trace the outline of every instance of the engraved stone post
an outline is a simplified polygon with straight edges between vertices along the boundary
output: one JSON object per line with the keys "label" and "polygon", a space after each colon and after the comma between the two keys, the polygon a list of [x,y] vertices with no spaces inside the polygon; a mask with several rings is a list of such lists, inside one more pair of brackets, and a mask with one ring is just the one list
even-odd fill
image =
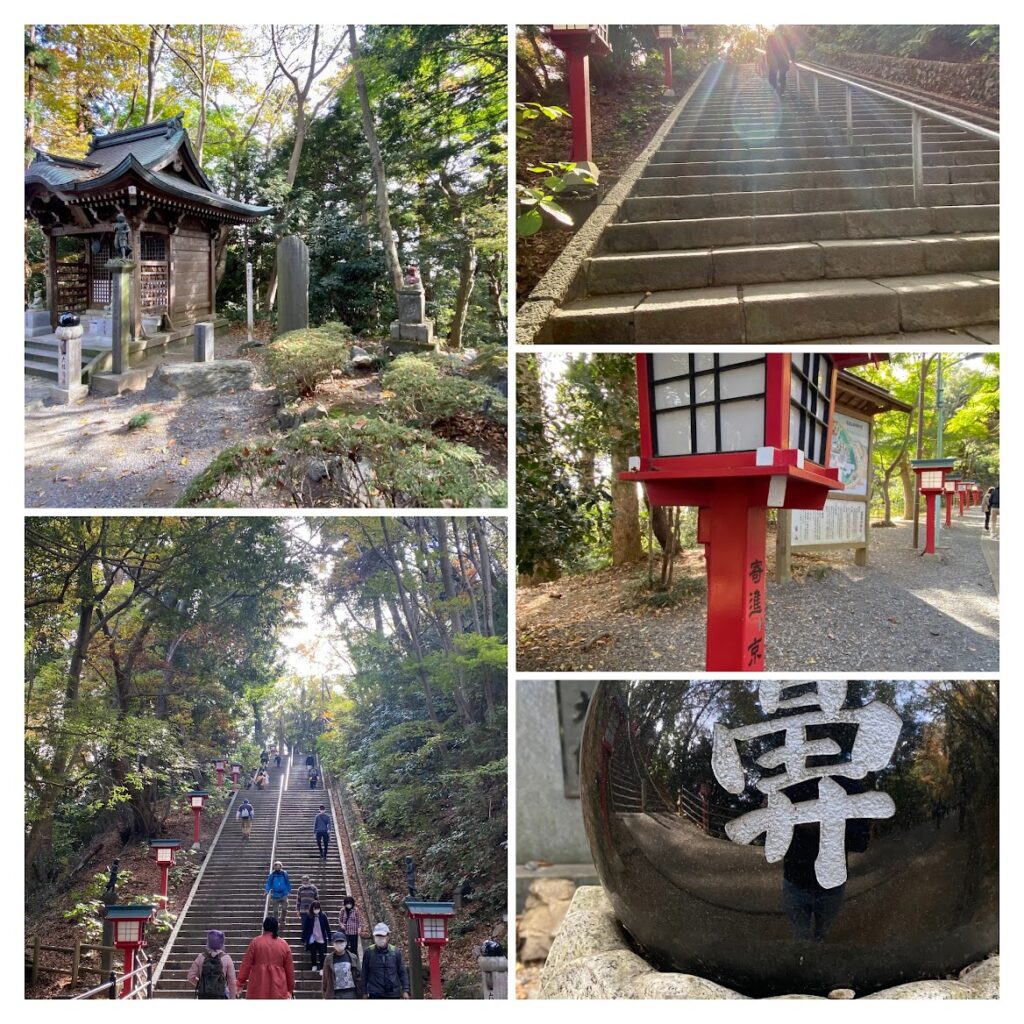
{"label": "engraved stone post", "polygon": [[134,263],[130,258],[115,258],[106,262],[105,267],[111,271],[112,321],[112,374],[118,375],[126,373],[129,368],[129,347],[132,331],[132,287]]}
{"label": "engraved stone post", "polygon": [[296,236],[286,236],[280,240],[277,247],[278,287],[278,334],[308,327],[308,296],[309,262],[308,248],[302,239]]}
{"label": "engraved stone post", "polygon": [[77,315],[72,313],[61,314],[59,325],[55,330],[58,340],[58,376],[57,385],[51,389],[51,400],[61,404],[69,404],[83,400],[88,393],[88,388],[81,383],[82,348],[81,341],[84,330]]}
{"label": "engraved stone post", "polygon": [[404,275],[402,287],[398,291],[397,296],[399,319],[391,323],[390,334],[392,342],[409,342],[413,344],[396,346],[405,349],[434,348],[433,323],[425,318],[425,298],[424,287],[416,265],[412,264]]}
{"label": "engraved stone post", "polygon": [[210,362],[214,361],[215,333],[215,325],[211,323],[196,323],[194,330],[194,362]]}

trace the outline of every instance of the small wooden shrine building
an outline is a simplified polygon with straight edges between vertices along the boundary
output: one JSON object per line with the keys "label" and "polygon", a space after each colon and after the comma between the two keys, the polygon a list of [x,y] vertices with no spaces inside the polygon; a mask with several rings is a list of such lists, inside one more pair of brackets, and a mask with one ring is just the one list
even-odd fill
{"label": "small wooden shrine building", "polygon": [[[47,302],[52,326],[61,311],[101,310],[111,302],[111,273],[104,265],[114,256],[113,235],[115,216],[123,212],[131,230],[131,258],[135,261],[132,321],[134,338],[142,336],[142,317],[159,318],[160,330],[189,334],[192,324],[216,318],[216,269],[218,241],[231,225],[255,223],[274,208],[245,204],[218,194],[200,166],[179,116],[108,134],[94,134],[84,159],[58,156],[39,151],[25,172],[26,215],[37,221],[48,239]],[[58,262],[58,239],[63,236],[82,240],[82,257]]]}

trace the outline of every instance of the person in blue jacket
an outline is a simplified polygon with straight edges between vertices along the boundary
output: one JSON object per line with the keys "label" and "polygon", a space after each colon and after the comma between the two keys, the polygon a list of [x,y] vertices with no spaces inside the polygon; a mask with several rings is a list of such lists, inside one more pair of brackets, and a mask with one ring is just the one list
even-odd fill
{"label": "person in blue jacket", "polygon": [[274,864],[274,870],[268,875],[265,885],[265,892],[271,894],[272,909],[271,914],[277,919],[279,926],[283,928],[287,912],[288,902],[288,897],[291,891],[291,884],[288,874],[284,870],[282,861],[277,860]]}

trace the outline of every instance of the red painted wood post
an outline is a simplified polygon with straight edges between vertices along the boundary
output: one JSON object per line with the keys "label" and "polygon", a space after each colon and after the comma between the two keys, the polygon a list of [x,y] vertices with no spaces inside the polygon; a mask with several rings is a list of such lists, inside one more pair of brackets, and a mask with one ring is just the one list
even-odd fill
{"label": "red painted wood post", "polygon": [[573,47],[567,51],[569,102],[569,107],[572,118],[572,144],[570,158],[573,163],[591,162],[592,154],[590,96],[589,83],[589,57],[585,50]]}
{"label": "red painted wood post", "polygon": [[125,948],[124,969],[124,973],[126,976],[122,992],[122,998],[129,996],[133,987],[133,982],[132,973],[134,969],[134,947],[130,946]]}
{"label": "red painted wood post", "polygon": [[926,533],[924,554],[935,554],[936,496],[936,492],[925,492],[926,510]]}
{"label": "red painted wood post", "polygon": [[430,990],[432,999],[438,1000],[442,999],[441,976],[440,963],[441,945],[438,943],[427,943],[429,962]]}
{"label": "red painted wood post", "polygon": [[661,39],[661,45],[664,61],[664,89],[668,91],[673,91],[673,72],[672,53],[674,40],[668,39]]}
{"label": "red painted wood post", "polygon": [[168,876],[170,865],[169,863],[160,864],[161,872],[161,883],[160,902],[165,909],[168,901]]}
{"label": "red painted wood post", "polygon": [[706,667],[707,671],[763,671],[765,655],[766,516],[765,508],[752,506],[747,488],[743,481],[723,480],[716,484],[710,506],[699,508],[698,539],[705,544],[708,593]]}
{"label": "red painted wood post", "polygon": [[950,528],[951,522],[953,500],[952,502],[953,494],[949,492],[944,492],[945,516],[945,526]]}
{"label": "red painted wood post", "polygon": [[194,845],[199,845],[200,841],[200,821],[202,810],[201,808],[193,807],[194,823]]}

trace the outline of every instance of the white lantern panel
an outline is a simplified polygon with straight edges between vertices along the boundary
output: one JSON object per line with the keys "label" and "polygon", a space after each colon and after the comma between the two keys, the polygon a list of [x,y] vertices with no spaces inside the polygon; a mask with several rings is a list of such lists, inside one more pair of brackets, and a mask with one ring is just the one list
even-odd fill
{"label": "white lantern panel", "polygon": [[695,372],[714,369],[714,353],[697,353],[694,357],[694,364]]}
{"label": "white lantern panel", "polygon": [[737,451],[752,450],[764,445],[764,398],[758,397],[721,405],[721,451]]}
{"label": "white lantern panel", "polygon": [[443,939],[445,935],[443,918],[433,918],[427,917],[423,923],[423,937],[426,939]]}
{"label": "white lantern panel", "polygon": [[191,804],[193,808],[202,808],[203,804],[203,797],[199,796],[193,796],[191,799]]}
{"label": "white lantern panel", "polygon": [[689,373],[689,359],[686,354],[670,353],[656,353],[653,357],[653,380],[659,381]]}
{"label": "white lantern panel", "polygon": [[662,456],[692,455],[691,442],[691,422],[689,408],[678,411],[668,412],[657,416],[657,455]]}
{"label": "white lantern panel", "polygon": [[133,943],[138,940],[139,930],[139,926],[137,921],[129,920],[118,920],[116,923],[116,941],[123,943]]}
{"label": "white lantern panel", "polygon": [[703,406],[698,408],[696,412],[697,434],[696,452],[700,454],[714,454],[717,449],[716,443],[715,412],[714,406]]}
{"label": "white lantern panel", "polygon": [[662,384],[655,384],[655,410],[671,409],[689,405],[691,400],[690,389],[688,380],[685,379]]}
{"label": "white lantern panel", "polygon": [[765,367],[764,362],[752,365],[742,366],[733,369],[723,370],[719,375],[719,395],[722,400],[751,396],[762,396],[765,391]]}
{"label": "white lantern panel", "polygon": [[927,470],[921,473],[921,489],[941,489],[943,485],[942,470]]}

